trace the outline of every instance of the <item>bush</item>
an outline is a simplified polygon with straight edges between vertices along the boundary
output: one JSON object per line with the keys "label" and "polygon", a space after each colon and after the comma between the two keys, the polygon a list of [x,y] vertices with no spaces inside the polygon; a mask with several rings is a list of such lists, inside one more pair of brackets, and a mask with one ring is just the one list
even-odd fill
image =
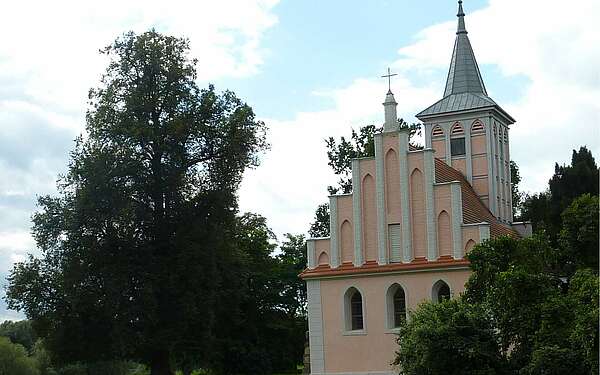
{"label": "bush", "polygon": [[35,361],[27,356],[27,350],[22,345],[14,344],[6,337],[0,337],[0,375],[40,375],[35,362]]}
{"label": "bush", "polygon": [[402,374],[411,375],[451,375],[466,374],[491,375],[503,373],[505,366],[501,353],[499,343],[491,323],[486,317],[483,311],[475,306],[468,304],[460,298],[437,303],[427,302],[420,304],[416,311],[412,313],[410,319],[400,327],[398,340],[399,348],[394,364],[401,368]]}

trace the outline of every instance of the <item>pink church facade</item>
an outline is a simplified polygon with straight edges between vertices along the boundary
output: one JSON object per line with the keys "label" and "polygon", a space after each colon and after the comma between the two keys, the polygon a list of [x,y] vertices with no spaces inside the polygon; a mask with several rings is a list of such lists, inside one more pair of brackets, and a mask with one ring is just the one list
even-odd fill
{"label": "pink church facade", "polygon": [[383,132],[375,136],[375,156],[352,160],[352,194],[330,196],[330,237],[308,239],[308,266],[301,276],[307,283],[311,374],[364,375],[398,373],[391,365],[396,347],[396,327],[421,301],[448,298],[461,293],[470,274],[468,261],[464,257],[474,245],[492,237],[528,235],[528,224],[512,223],[508,128],[515,120],[487,95],[464,25],[464,14],[459,0],[459,25],[444,97],[417,115],[424,125],[425,147],[417,150],[409,144],[409,131],[398,126],[395,98],[389,90],[383,103],[385,119]]}

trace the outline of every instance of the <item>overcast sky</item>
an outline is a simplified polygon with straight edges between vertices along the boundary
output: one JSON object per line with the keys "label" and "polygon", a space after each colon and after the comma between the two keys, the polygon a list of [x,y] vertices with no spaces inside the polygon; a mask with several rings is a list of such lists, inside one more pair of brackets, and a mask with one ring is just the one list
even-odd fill
{"label": "overcast sky", "polygon": [[[452,50],[456,21],[456,3],[452,0],[391,1],[319,0],[122,1],[80,2],[23,0],[4,3],[0,19],[0,171],[0,277],[2,281],[14,263],[36,249],[30,234],[30,219],[37,195],[54,194],[57,174],[64,173],[74,138],[83,131],[88,89],[95,86],[107,62],[97,52],[127,30],[142,32],[152,27],[162,32],[190,38],[193,55],[199,59],[199,85],[215,84],[218,89],[231,89],[251,105],[270,128],[269,140],[273,148],[263,156],[261,167],[247,172],[240,193],[241,210],[263,214],[279,238],[285,233],[306,233],[317,205],[327,200],[326,186],[336,180],[327,166],[324,137],[348,135],[352,127],[382,123],[386,81],[378,77],[390,66],[398,75],[391,85],[399,104],[398,115],[412,122],[415,114],[441,98]],[[586,144],[596,156],[600,155],[599,138],[600,106],[600,32],[597,23],[600,18],[600,1],[594,0],[465,0],[466,25],[489,94],[518,121],[511,129],[511,158],[521,166],[522,190],[533,192],[545,189],[555,162],[568,163],[573,149]],[[20,314],[5,310],[3,301],[0,305],[0,320],[20,318]]]}

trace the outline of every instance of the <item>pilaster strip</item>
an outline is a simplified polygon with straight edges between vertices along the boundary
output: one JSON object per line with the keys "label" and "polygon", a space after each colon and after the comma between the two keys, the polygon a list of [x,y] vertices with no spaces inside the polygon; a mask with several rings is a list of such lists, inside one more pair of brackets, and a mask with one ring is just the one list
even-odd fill
{"label": "pilaster strip", "polygon": [[435,207],[433,187],[435,176],[434,166],[433,149],[426,149],[423,154],[424,158],[425,196],[426,224],[427,236],[427,256],[430,261],[437,260],[437,235],[435,217]]}
{"label": "pilaster strip", "polygon": [[315,252],[315,242],[316,241],[308,239],[310,240],[307,240],[307,265],[309,269],[313,269],[316,267]]}
{"label": "pilaster strip", "polygon": [[425,147],[428,148],[432,148],[432,143],[431,134],[433,126],[433,124],[427,123],[425,125],[424,123],[425,139],[425,143],[426,141]]}
{"label": "pilaster strip", "polygon": [[308,317],[309,335],[310,359],[311,369],[312,373],[321,374],[325,372],[324,345],[323,318],[322,313],[321,295],[320,280],[306,280],[307,286],[307,302],[308,306],[307,313]]}
{"label": "pilaster strip", "polygon": [[504,218],[504,203],[503,205],[504,193],[502,187],[504,175],[503,160],[503,150],[499,149],[502,147],[501,139],[503,130],[503,125],[498,123],[498,135],[495,139],[496,154],[498,155],[496,162],[496,169],[498,178],[496,183],[499,199],[499,205],[497,213],[497,217],[499,217],[502,221]]}
{"label": "pilaster strip", "polygon": [[383,265],[388,263],[386,248],[387,240],[386,242],[387,235],[386,230],[385,199],[384,172],[383,138],[383,135],[377,134],[374,139],[376,167],[376,194],[377,216],[378,253],[378,264]]}
{"label": "pilaster strip", "polygon": [[401,236],[403,255],[403,261],[407,263],[412,261],[413,257],[412,254],[410,214],[410,202],[409,193],[410,189],[409,185],[408,156],[408,137],[409,135],[407,131],[399,131],[399,150],[398,157],[399,161],[400,177],[401,204],[402,236]]}
{"label": "pilaster strip", "polygon": [[507,177],[507,191],[511,193],[507,199],[507,204],[509,213],[508,218],[508,222],[511,223],[513,222],[513,214],[512,207],[513,209],[512,194],[512,183],[510,169],[510,151],[509,142],[510,138],[508,125],[506,130],[507,134],[507,140],[505,144],[506,151],[505,153],[508,164],[507,166],[508,170]]}
{"label": "pilaster strip", "polygon": [[339,255],[340,251],[339,250],[338,221],[337,196],[331,196],[330,199],[330,264],[333,269],[339,266]]}
{"label": "pilaster strip", "polygon": [[495,186],[494,161],[495,158],[493,152],[493,122],[491,116],[488,119],[485,129],[486,133],[486,149],[488,165],[488,207],[493,215],[496,216],[496,201]]}
{"label": "pilaster strip", "polygon": [[454,258],[457,259],[462,259],[464,254],[463,255],[462,236],[462,225],[463,221],[462,212],[462,203],[461,184],[458,182],[451,185],[451,197],[452,219],[453,250]]}
{"label": "pilaster strip", "polygon": [[362,255],[362,208],[360,172],[360,161],[355,159],[356,160],[352,160],[352,177],[353,191],[352,195],[353,203],[353,212],[354,234],[354,266],[360,266],[363,264]]}
{"label": "pilaster strip", "polygon": [[465,141],[466,161],[466,165],[467,179],[471,185],[472,183],[472,154],[471,131],[471,125],[467,125],[469,126],[465,126]]}
{"label": "pilaster strip", "polygon": [[452,166],[451,145],[451,130],[453,122],[445,124],[444,129],[444,135],[446,154],[445,162],[450,166]]}

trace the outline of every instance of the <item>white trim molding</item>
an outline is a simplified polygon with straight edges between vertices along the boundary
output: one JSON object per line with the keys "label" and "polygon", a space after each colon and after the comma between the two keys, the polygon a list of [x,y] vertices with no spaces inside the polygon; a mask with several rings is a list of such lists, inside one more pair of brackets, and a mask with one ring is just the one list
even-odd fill
{"label": "white trim molding", "polygon": [[360,159],[352,159],[352,179],[353,191],[352,195],[353,207],[354,242],[354,260],[353,264],[358,267],[363,264],[362,253],[362,205],[361,192],[360,169]]}
{"label": "white trim molding", "polygon": [[309,331],[309,339],[310,357],[311,371],[313,374],[324,373],[325,369],[324,346],[324,340],[323,321],[321,299],[321,295],[320,280],[307,280],[307,301],[308,307],[307,311]]}
{"label": "white trim molding", "polygon": [[404,129],[399,132],[399,142],[398,155],[400,174],[401,208],[401,218],[403,261],[407,263],[412,261],[411,227],[410,220],[410,206],[409,189],[410,191],[408,173],[408,145],[409,131]]}
{"label": "white trim molding", "polygon": [[387,264],[388,260],[386,248],[387,240],[387,229],[385,211],[385,186],[384,175],[383,134],[376,134],[374,139],[376,166],[376,195],[377,217],[378,254],[378,264],[383,265]]}
{"label": "white trim molding", "polygon": [[437,259],[437,234],[435,218],[435,205],[433,187],[435,181],[434,156],[433,158],[434,150],[432,149],[424,149],[423,152],[425,187],[425,207],[426,219],[427,241],[427,256],[428,260],[433,261]]}
{"label": "white trim molding", "polygon": [[315,250],[315,240],[311,239],[307,239],[307,266],[309,269],[313,269],[316,267]]}
{"label": "white trim molding", "polygon": [[453,246],[453,254],[455,259],[463,259],[462,234],[463,213],[462,210],[462,200],[461,183],[457,181],[451,184],[450,188],[451,188],[452,228]]}
{"label": "white trim molding", "polygon": [[330,255],[330,266],[333,268],[337,268],[339,265],[339,252],[338,222],[337,196],[330,196]]}
{"label": "white trim molding", "polygon": [[467,126],[465,126],[465,138],[466,166],[466,172],[467,176],[466,176],[469,183],[472,184],[472,146],[471,131],[472,123]]}

